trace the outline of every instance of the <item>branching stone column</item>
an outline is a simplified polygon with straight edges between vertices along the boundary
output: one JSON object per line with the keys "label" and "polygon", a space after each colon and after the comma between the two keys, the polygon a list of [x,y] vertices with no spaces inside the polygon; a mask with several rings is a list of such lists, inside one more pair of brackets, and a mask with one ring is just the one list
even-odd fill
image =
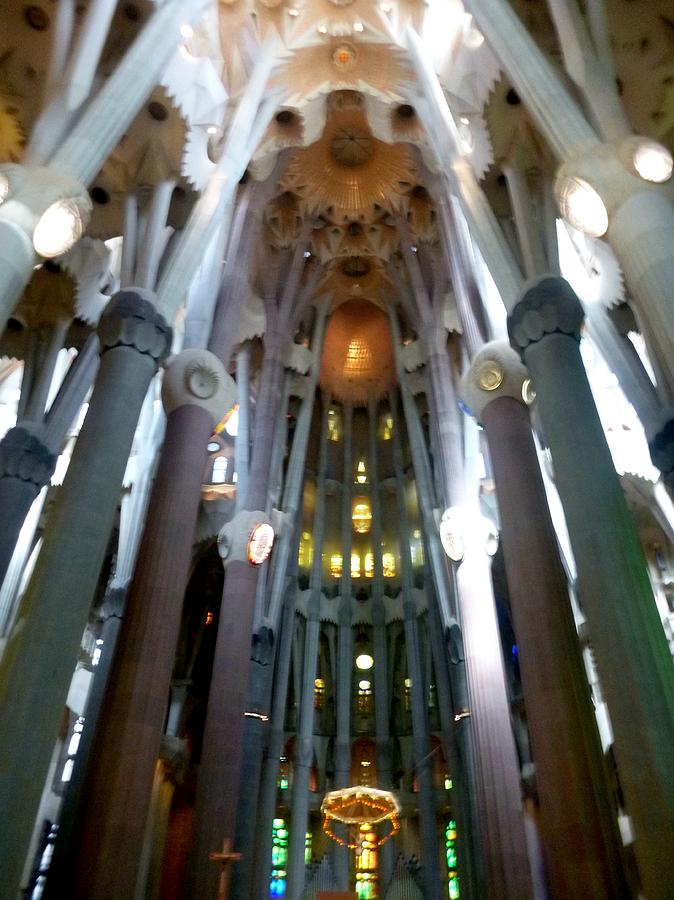
{"label": "branching stone column", "polygon": [[[203,475],[201,467],[184,468],[184,457],[191,454],[189,443],[180,439],[182,430],[196,429],[211,428],[235,399],[235,386],[217,357],[204,350],[188,350],[169,360],[161,392],[169,421],[177,424],[169,428],[153,490],[172,502],[149,507],[135,577],[131,584],[101,720],[96,733],[81,811],[71,849],[73,856],[90,860],[86,869],[74,864],[69,873],[75,883],[64,886],[63,895],[74,897],[132,896],[135,889],[155,767],[161,745],[170,682],[181,619],[182,595],[170,589],[174,583],[184,584],[191,560],[191,543],[180,540],[184,516],[189,514],[193,495],[198,496]],[[175,466],[185,473],[183,478],[174,482]]]}
{"label": "branching stone column", "polygon": [[[21,418],[15,427],[9,430],[0,443],[0,507],[4,525],[0,531],[0,584],[6,574],[22,525],[34,500],[53,475],[58,455],[67,433],[92,383],[98,364],[98,343],[95,336],[90,336],[72,365],[56,396],[48,414],[44,417],[44,402],[34,410],[34,416]],[[42,380],[47,388],[51,376]]]}
{"label": "branching stone column", "polygon": [[[352,518],[352,499],[353,465],[352,442],[353,408],[350,403],[343,406],[343,462],[341,528],[342,535],[341,548],[343,562],[340,583],[340,602],[338,620],[336,681],[336,729],[335,752],[335,775],[334,788],[339,789],[350,786],[351,754],[351,716],[353,663],[351,558],[353,525]],[[348,890],[349,866],[349,848],[335,844],[333,849],[337,882],[340,890]]]}
{"label": "branching stone column", "polygon": [[476,486],[467,485],[462,452],[463,437],[444,328],[427,323],[424,336],[427,347],[432,406],[437,423],[445,502],[457,512],[464,555],[451,563],[457,590],[473,730],[477,792],[489,891],[494,898],[515,896],[525,898],[531,895],[528,859],[521,803],[520,779],[513,735],[488,557],[483,537],[476,525],[481,521]]}
{"label": "branching stone column", "polygon": [[414,771],[419,785],[419,803],[421,851],[425,889],[424,896],[429,900],[441,900],[445,893],[441,885],[439,865],[439,850],[435,792],[430,759],[431,755],[428,716],[427,686],[423,674],[421,659],[416,606],[414,595],[407,514],[405,506],[405,486],[402,468],[402,454],[399,431],[399,418],[394,413],[396,397],[391,396],[391,407],[394,417],[393,448],[396,488],[396,502],[398,522],[406,656],[411,685]]}
{"label": "branching stone column", "polygon": [[324,407],[322,418],[313,534],[314,538],[314,552],[310,582],[310,596],[308,601],[299,703],[299,725],[296,740],[296,754],[294,767],[291,804],[292,814],[288,854],[288,870],[287,892],[288,900],[300,900],[305,886],[305,869],[304,852],[309,810],[309,785],[313,756],[314,690],[320,630],[320,606],[322,593],[323,563],[322,557],[325,528],[327,449],[329,398],[323,394]]}
{"label": "branching stone column", "polygon": [[[382,533],[382,506],[380,492],[380,477],[378,462],[376,404],[370,403],[368,410],[368,457],[371,485],[371,504],[372,518],[371,527],[374,576],[372,580],[372,640],[374,664],[374,706],[376,761],[378,787],[387,790],[392,789],[390,722],[391,700],[389,686],[388,643],[384,596]],[[381,895],[385,891],[393,875],[395,842],[395,838],[380,846],[379,881]]]}
{"label": "branching stone column", "polygon": [[[226,572],[197,788],[191,854],[188,866],[186,897],[215,896],[219,872],[208,856],[220,849],[224,838],[234,839],[243,748],[245,714],[248,709],[248,697],[251,644],[259,570],[247,560],[245,549],[225,557]],[[275,424],[280,403],[284,369],[284,337],[268,327],[264,340],[264,354],[256,414],[249,488],[245,506],[226,527],[236,541],[241,540],[240,529],[253,527],[252,517],[265,522]]]}
{"label": "branching stone column", "polygon": [[[85,190],[123,134],[158,80],[163,69],[180,42],[180,26],[205,6],[205,0],[170,0],[155,11],[121,62],[86,108],[48,163],[43,166],[3,166],[0,170],[9,180],[9,196],[0,206],[0,333],[4,328],[30,277],[38,257],[33,246],[33,233],[42,214],[54,203],[63,199],[75,205],[82,219],[82,233],[90,216],[91,204]],[[79,238],[79,234],[74,237],[72,244]]]}
{"label": "branching stone column", "polygon": [[612,143],[602,144],[551,65],[517,16],[511,5],[501,0],[470,0],[469,8],[504,67],[521,98],[562,164],[558,174],[559,183],[582,179],[597,191],[604,203],[608,216],[607,239],[619,258],[634,305],[649,323],[650,349],[667,376],[667,384],[663,386],[670,403],[674,400],[674,326],[671,315],[671,286],[674,281],[674,256],[671,252],[671,235],[674,230],[674,203],[660,187],[642,179],[634,170],[632,156],[641,138],[630,136]]}
{"label": "branching stone column", "polygon": [[462,397],[486,430],[497,491],[509,595],[518,647],[529,731],[532,740],[545,855],[552,896],[558,899],[580,893],[583,897],[607,900],[628,896],[623,874],[616,809],[609,791],[594,714],[569,598],[565,574],[560,559],[523,393],[528,373],[506,342],[488,343],[476,356],[462,384]]}
{"label": "branching stone column", "polygon": [[21,870],[79,644],[114,519],[118,494],[144,396],[158,365],[168,352],[171,330],[141,291],[122,291],[111,301],[98,326],[103,358],[89,408],[71,463],[48,523],[39,559],[0,665],[0,808],[7,824],[0,852],[0,866],[9,892],[18,886]]}
{"label": "branching stone column", "polygon": [[615,751],[627,808],[634,824],[636,852],[644,893],[651,900],[663,900],[670,895],[674,876],[674,740],[674,672],[669,651],[650,586],[643,554],[615,471],[579,353],[579,332],[583,317],[581,305],[567,282],[558,277],[545,277],[530,285],[508,319],[512,345],[519,351],[535,382],[542,423],[550,448],[577,569],[581,597],[615,737]]}

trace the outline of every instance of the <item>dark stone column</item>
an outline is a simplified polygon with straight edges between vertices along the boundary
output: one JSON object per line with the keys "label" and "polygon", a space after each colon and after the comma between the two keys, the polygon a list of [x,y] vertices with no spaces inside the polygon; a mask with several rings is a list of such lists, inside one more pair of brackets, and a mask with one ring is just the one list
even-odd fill
{"label": "dark stone column", "polygon": [[563,898],[575,895],[606,900],[627,896],[617,825],[617,809],[609,791],[597,728],[569,598],[567,582],[560,559],[522,389],[527,373],[507,343],[487,344],[476,357],[464,382],[464,397],[485,428],[497,490],[504,555],[513,620],[518,646],[528,725],[533,748],[545,856],[552,897]]}
{"label": "dark stone column", "polygon": [[[69,873],[74,882],[66,895],[76,897],[134,896],[155,768],[160,749],[183,602],[183,590],[191,559],[191,542],[176,540],[193,522],[191,515],[195,497],[199,499],[203,465],[186,466],[192,455],[192,443],[180,439],[184,428],[199,433],[213,429],[213,418],[206,410],[194,405],[182,405],[169,414],[176,426],[168,428],[152,495],[163,500],[149,506],[134,579],[131,584],[102,717],[97,731],[86,783],[86,793],[72,848],[73,857],[90,861],[86,868],[74,864]],[[175,483],[172,478],[174,467],[178,465],[184,476]]]}
{"label": "dark stone column", "polygon": [[140,410],[152,376],[170,348],[170,328],[141,291],[121,291],[108,305],[99,325],[102,355],[101,366],[87,414],[66,476],[48,521],[41,552],[0,666],[0,814],[5,824],[0,850],[0,867],[8,897],[18,888],[19,879],[83,631],[114,521],[120,488]]}
{"label": "dark stone column", "polygon": [[530,285],[509,317],[510,342],[519,351],[536,384],[540,415],[555,467],[556,481],[565,514],[577,569],[581,599],[614,732],[616,758],[628,812],[632,818],[636,835],[635,850],[645,895],[651,900],[670,897],[674,876],[674,667],[651,590],[642,551],[612,461],[578,349],[583,310],[567,281],[549,275]]}
{"label": "dark stone column", "polygon": [[0,530],[0,584],[6,574],[22,525],[34,500],[53,474],[57,455],[47,446],[42,433],[44,427],[31,423],[23,423],[11,428],[0,442],[0,512],[3,524]]}
{"label": "dark stone column", "polygon": [[[223,838],[234,838],[243,748],[245,713],[248,708],[248,694],[251,648],[256,594],[259,571],[245,560],[236,558],[227,564],[198,780],[191,849],[185,896],[190,899],[216,897],[219,869],[209,858],[209,853],[221,850]],[[266,506],[275,425],[280,401],[284,367],[282,337],[269,331],[265,336],[265,346],[256,413],[249,489],[243,515],[249,510],[264,510]]]}

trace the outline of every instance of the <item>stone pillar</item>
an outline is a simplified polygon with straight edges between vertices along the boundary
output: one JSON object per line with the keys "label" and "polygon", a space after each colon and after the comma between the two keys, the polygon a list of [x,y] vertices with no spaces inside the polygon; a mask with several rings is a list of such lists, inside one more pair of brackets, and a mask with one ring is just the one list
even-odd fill
{"label": "stone pillar", "polygon": [[322,550],[325,531],[325,489],[327,462],[328,413],[330,407],[329,396],[323,395],[323,404],[313,532],[314,540],[314,552],[310,582],[310,596],[307,608],[299,706],[299,723],[296,738],[296,753],[294,767],[291,803],[292,813],[289,837],[287,895],[288,900],[300,900],[305,886],[305,868],[304,853],[309,811],[309,781],[313,758],[314,686],[320,630],[320,607],[322,592],[323,568]]}
{"label": "stone pillar", "polygon": [[442,625],[442,646],[435,648],[434,653],[441,653],[448,664],[451,687],[451,712],[453,720],[453,738],[457,743],[462,763],[461,775],[457,778],[455,789],[461,799],[457,805],[457,825],[464,836],[460,847],[459,870],[469,897],[478,895],[478,884],[484,884],[481,862],[478,851],[480,845],[479,836],[482,827],[478,815],[476,766],[477,760],[473,743],[473,730],[471,718],[465,714],[469,707],[465,656],[461,631],[457,621],[456,590],[450,599],[446,556],[441,548],[433,512],[435,507],[429,459],[415,402],[408,385],[400,357],[400,335],[397,321],[392,316],[391,321],[397,370],[408,436],[411,445],[417,493],[425,529],[439,615]]}
{"label": "stone pillar", "polygon": [[17,886],[22,866],[79,645],[114,520],[120,487],[144,395],[157,366],[169,350],[170,328],[140,291],[123,291],[110,302],[98,326],[102,350],[101,366],[87,414],[64,482],[50,516],[38,561],[0,666],[0,756],[5,762],[0,773],[0,807],[8,825],[0,851],[0,866],[9,892]]}
{"label": "stone pillar", "polygon": [[[198,779],[191,852],[188,867],[186,896],[195,897],[217,892],[218,868],[209,860],[209,853],[220,850],[224,838],[234,838],[243,748],[244,718],[247,707],[252,634],[259,569],[246,561],[244,540],[241,552],[226,558],[226,572]],[[265,519],[276,413],[279,407],[284,367],[282,336],[269,330],[265,336],[265,346],[256,414],[249,490],[244,509],[230,522],[233,536],[237,541],[240,537],[238,530],[257,517],[257,522]]]}
{"label": "stone pillar", "polygon": [[[235,387],[219,361],[206,350],[190,350],[172,358],[166,370],[162,394],[170,424],[155,480],[154,495],[162,497],[162,502],[150,505],[134,579],[130,588],[118,647],[87,777],[85,794],[72,846],[73,857],[90,859],[86,871],[74,864],[69,873],[74,882],[65,893],[73,897],[102,897],[113,890],[120,896],[134,893],[153,777],[160,747],[182,610],[183,592],[179,589],[186,581],[191,559],[191,544],[180,539],[191,512],[194,497],[199,497],[203,468],[186,465],[192,454],[190,443],[180,439],[183,432],[209,430],[234,401]],[[185,476],[176,482],[173,477],[176,465]]]}
{"label": "stone pillar", "polygon": [[285,734],[284,728],[295,624],[295,606],[296,584],[291,582],[287,589],[279,640],[275,673],[268,744],[263,765],[258,805],[257,827],[255,841],[254,876],[253,897],[264,897],[269,891],[272,848],[272,821],[275,816],[278,790],[277,786],[280,758],[284,748]]}
{"label": "stone pillar", "polygon": [[84,712],[85,722],[74,763],[72,774],[59,813],[57,839],[49,869],[44,896],[46,900],[57,900],[70,894],[69,882],[77,867],[77,855],[74,850],[73,832],[82,800],[82,794],[96,730],[96,726],[102,707],[120,627],[126,596],[126,588],[116,588],[107,590],[102,611],[104,618],[99,638],[103,641],[99,663],[95,670],[91,687]]}
{"label": "stone pillar", "polygon": [[[343,465],[342,488],[341,531],[342,572],[340,582],[340,601],[338,619],[336,680],[335,688],[336,706],[335,770],[334,787],[338,789],[350,786],[351,758],[351,717],[353,658],[352,613],[352,584],[350,563],[352,547],[352,504],[353,462],[352,439],[353,407],[348,403],[343,406]],[[335,873],[338,889],[346,891],[349,886],[349,848],[336,844],[332,847]]]}
{"label": "stone pillar", "polygon": [[579,333],[584,313],[577,298],[565,280],[547,276],[530,285],[508,319],[511,342],[520,353],[536,384],[540,416],[550,449],[578,572],[580,594],[615,737],[615,752],[626,804],[634,825],[636,855],[644,891],[649,900],[669,896],[674,878],[674,749],[674,676],[669,650],[654,601],[641,548],[612,462],[579,353]]}
{"label": "stone pillar", "polygon": [[475,358],[462,384],[462,397],[486,430],[498,496],[502,540],[513,622],[518,646],[528,726],[532,742],[544,849],[552,897],[618,898],[627,896],[617,826],[617,810],[610,794],[566,580],[559,554],[522,389],[528,374],[511,348],[504,341],[487,344]]}
{"label": "stone pillar", "polygon": [[[390,731],[389,727],[391,702],[389,686],[388,644],[384,597],[382,538],[382,515],[380,489],[380,474],[378,464],[377,431],[377,405],[371,401],[368,407],[368,463],[371,483],[370,496],[372,519],[371,527],[374,576],[372,580],[372,641],[374,665],[373,677],[376,760],[378,787],[389,790],[392,786]],[[379,890],[382,895],[392,878],[395,864],[395,838],[381,846],[379,853]]]}
{"label": "stone pillar", "polygon": [[425,341],[427,345],[432,407],[438,427],[445,503],[457,511],[464,551],[463,557],[451,562],[451,576],[456,587],[468,685],[469,706],[472,717],[478,802],[489,892],[493,898],[515,896],[524,898],[532,895],[522,810],[519,771],[512,729],[489,563],[485,545],[473,523],[480,520],[476,485],[468,485],[462,452],[463,438],[444,328],[427,326]]}
{"label": "stone pillar", "polygon": [[0,442],[0,507],[3,519],[3,526],[0,530],[0,583],[4,577],[11,559],[22,524],[34,500],[53,474],[57,456],[46,444],[43,423],[24,422],[10,429]]}
{"label": "stone pillar", "polygon": [[428,711],[428,686],[423,674],[413,582],[409,540],[410,534],[405,503],[405,487],[399,429],[399,418],[396,413],[396,397],[391,396],[391,412],[394,418],[393,447],[396,487],[396,501],[399,530],[399,545],[404,618],[405,644],[408,670],[411,683],[414,770],[419,786],[419,805],[421,852],[425,887],[424,896],[429,900],[441,900],[445,893],[441,884],[439,865],[439,850],[435,790],[432,777]]}
{"label": "stone pillar", "polygon": [[237,475],[236,508],[237,511],[243,508],[243,503],[246,497],[248,489],[250,438],[250,346],[246,344],[236,353],[236,372],[238,412],[238,427],[235,442],[235,468]]}
{"label": "stone pillar", "polygon": [[40,378],[37,391],[31,390],[26,404],[32,406],[33,416],[21,417],[16,426],[8,431],[0,443],[0,506],[3,518],[3,527],[0,532],[0,584],[6,574],[22,525],[33,502],[43,487],[47,485],[54,471],[59,450],[92,382],[98,363],[98,340],[92,335],[85,343],[77,358],[72,364],[52,404],[48,414],[44,417],[44,402],[53,371],[53,366],[48,377]]}

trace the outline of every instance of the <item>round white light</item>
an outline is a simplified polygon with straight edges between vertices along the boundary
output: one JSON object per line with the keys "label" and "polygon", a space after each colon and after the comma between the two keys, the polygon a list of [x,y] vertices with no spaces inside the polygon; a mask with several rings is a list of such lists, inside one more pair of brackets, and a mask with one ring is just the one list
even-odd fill
{"label": "round white light", "polygon": [[84,229],[84,225],[78,205],[74,200],[64,199],[56,202],[47,208],[36,225],[33,236],[33,243],[36,253],[45,258],[55,258],[67,252],[82,236]]}
{"label": "round white light", "polygon": [[360,681],[359,682],[359,689],[365,691],[369,690],[371,689],[371,685],[370,681],[366,680],[362,680]]}
{"label": "round white light", "polygon": [[461,516],[460,511],[456,508],[449,508],[443,513],[439,527],[441,543],[449,559],[455,562],[461,562],[465,554],[465,544],[461,522]]}
{"label": "round white light", "polygon": [[260,565],[266,561],[271,552],[274,540],[274,531],[272,527],[269,523],[262,522],[255,525],[250,534],[248,542],[247,557],[250,564],[256,566]]}
{"label": "round white light", "polygon": [[666,147],[654,141],[642,141],[636,148],[633,155],[633,161],[634,167],[640,176],[645,180],[656,183],[664,183],[671,177],[674,165],[672,155]]}
{"label": "round white light", "polygon": [[355,21],[357,22],[354,22],[354,31],[359,32],[363,32],[364,28],[363,24],[359,21]]}
{"label": "round white light", "polygon": [[529,406],[533,404],[536,398],[536,393],[532,379],[527,377],[523,381],[521,390],[523,402]]}
{"label": "round white light", "polygon": [[194,34],[193,28],[188,24],[183,24],[180,29],[181,36],[186,40],[190,40]]}
{"label": "round white light", "polygon": [[366,671],[372,668],[374,661],[372,656],[366,653],[358,655],[355,660],[356,666],[359,670]]}
{"label": "round white light", "polygon": [[9,193],[9,182],[7,178],[4,174],[0,173],[0,204],[2,204],[6,199]]}
{"label": "round white light", "polygon": [[608,214],[603,201],[595,189],[589,183],[578,177],[562,176],[556,183],[556,191],[559,208],[562,215],[568,224],[588,235],[595,237],[601,237],[608,228]]}

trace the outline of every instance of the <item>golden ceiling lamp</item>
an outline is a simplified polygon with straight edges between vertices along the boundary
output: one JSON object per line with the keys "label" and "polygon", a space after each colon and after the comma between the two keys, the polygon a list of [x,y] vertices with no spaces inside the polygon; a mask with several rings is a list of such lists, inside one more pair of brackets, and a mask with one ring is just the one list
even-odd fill
{"label": "golden ceiling lamp", "polygon": [[[329,792],[324,798],[321,807],[323,818],[323,830],[332,839],[340,845],[355,849],[360,847],[360,826],[367,825],[371,827],[375,837],[375,846],[379,846],[392,837],[399,829],[400,804],[392,792],[361,785]],[[334,821],[347,825],[347,837],[343,838],[332,831]],[[383,827],[375,829],[379,824]]]}

